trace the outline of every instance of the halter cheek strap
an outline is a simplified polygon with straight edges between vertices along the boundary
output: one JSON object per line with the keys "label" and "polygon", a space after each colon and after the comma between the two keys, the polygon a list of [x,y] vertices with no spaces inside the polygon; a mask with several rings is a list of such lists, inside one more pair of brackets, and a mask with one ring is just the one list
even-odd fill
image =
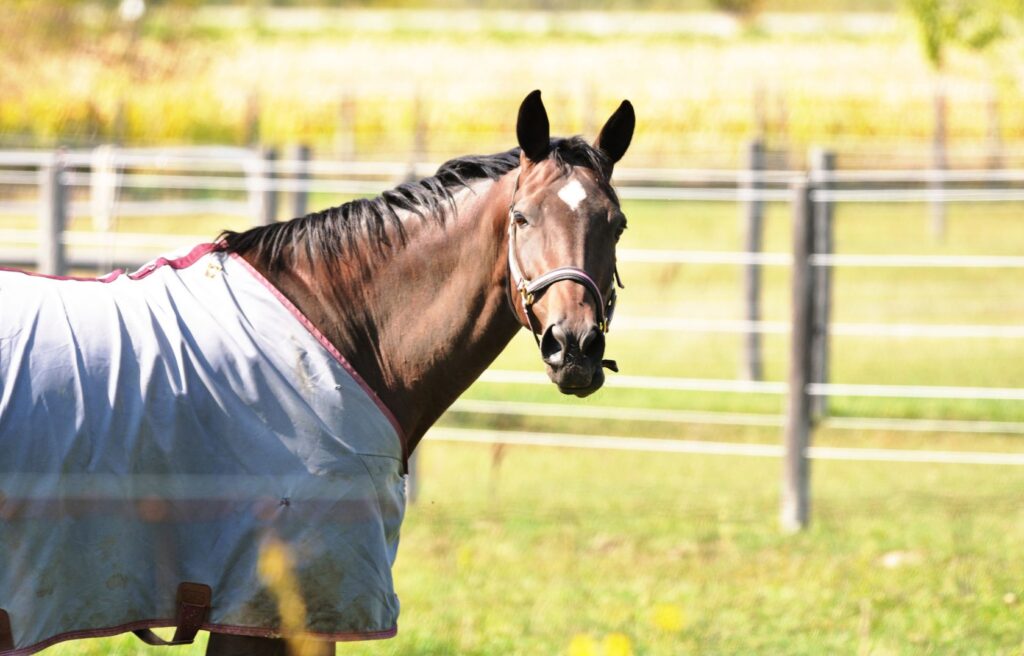
{"label": "halter cheek strap", "polygon": [[[532,280],[526,277],[519,262],[516,245],[517,230],[514,215],[514,204],[520,181],[518,173],[508,211],[509,222],[508,233],[508,263],[511,280],[517,290],[524,316],[537,345],[540,346],[540,339],[534,326],[533,314],[531,309],[538,295],[555,283],[561,281],[571,281],[581,285],[591,294],[596,302],[597,323],[601,332],[608,332],[617,299],[614,285],[606,303],[598,285],[586,271],[578,267],[566,266],[555,268]],[[605,360],[601,363],[614,371],[618,371],[617,365],[612,360]],[[619,287],[623,286],[616,267],[614,276]]]}

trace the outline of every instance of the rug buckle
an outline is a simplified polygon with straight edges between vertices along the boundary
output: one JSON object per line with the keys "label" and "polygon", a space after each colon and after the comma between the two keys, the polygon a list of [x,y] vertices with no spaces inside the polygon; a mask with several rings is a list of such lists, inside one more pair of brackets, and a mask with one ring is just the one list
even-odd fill
{"label": "rug buckle", "polygon": [[205,276],[210,279],[214,279],[224,268],[217,262],[211,260],[208,264],[207,268],[205,272]]}
{"label": "rug buckle", "polygon": [[151,629],[134,630],[134,634],[145,643],[155,646],[167,646],[189,644],[193,642],[198,632],[207,619],[211,608],[212,592],[210,586],[199,583],[184,582],[179,585],[177,594],[176,627],[174,635],[169,642],[157,636]]}

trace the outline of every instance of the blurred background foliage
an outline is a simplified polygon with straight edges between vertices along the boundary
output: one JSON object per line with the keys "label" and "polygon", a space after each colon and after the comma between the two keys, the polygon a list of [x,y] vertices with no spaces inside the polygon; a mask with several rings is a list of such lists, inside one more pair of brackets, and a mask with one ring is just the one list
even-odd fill
{"label": "blurred background foliage", "polygon": [[574,0],[331,2],[288,0],[242,3],[190,0],[82,2],[11,0],[0,23],[0,146],[86,146],[109,141],[129,144],[309,142],[318,152],[358,158],[394,157],[415,149],[426,159],[508,147],[514,100],[537,86],[561,105],[559,133],[592,131],[621,97],[630,97],[639,110],[642,131],[634,153],[636,163],[730,163],[746,138],[758,133],[778,147],[800,153],[813,143],[866,148],[880,152],[930,139],[935,71],[940,74],[950,107],[945,129],[953,143],[972,153],[994,139],[1012,143],[1024,139],[1024,74],[1021,21],[1024,0],[825,0],[600,0],[586,3]]}

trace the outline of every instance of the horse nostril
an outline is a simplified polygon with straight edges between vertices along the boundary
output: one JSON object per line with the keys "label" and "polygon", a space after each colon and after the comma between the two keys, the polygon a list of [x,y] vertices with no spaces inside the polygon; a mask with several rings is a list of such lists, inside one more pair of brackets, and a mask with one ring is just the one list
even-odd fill
{"label": "horse nostril", "polygon": [[567,336],[563,328],[557,324],[551,324],[545,331],[541,341],[541,354],[545,363],[554,367],[559,366],[563,364],[568,341]]}
{"label": "horse nostril", "polygon": [[603,356],[605,348],[605,339],[604,335],[596,326],[592,326],[588,332],[582,337],[581,344],[581,350],[584,357],[592,359],[599,359]]}

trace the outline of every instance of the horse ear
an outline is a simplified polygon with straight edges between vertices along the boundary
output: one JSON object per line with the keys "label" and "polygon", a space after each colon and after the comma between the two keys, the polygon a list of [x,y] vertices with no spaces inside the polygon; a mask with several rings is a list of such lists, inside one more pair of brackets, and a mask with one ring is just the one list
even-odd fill
{"label": "horse ear", "polygon": [[545,159],[550,146],[550,126],[545,107],[542,102],[540,90],[535,90],[526,96],[519,109],[516,131],[519,145],[527,158],[535,163]]}
{"label": "horse ear", "polygon": [[628,100],[624,100],[603,127],[594,145],[608,156],[613,164],[619,161],[625,153],[631,142],[635,127],[635,113],[632,105]]}

